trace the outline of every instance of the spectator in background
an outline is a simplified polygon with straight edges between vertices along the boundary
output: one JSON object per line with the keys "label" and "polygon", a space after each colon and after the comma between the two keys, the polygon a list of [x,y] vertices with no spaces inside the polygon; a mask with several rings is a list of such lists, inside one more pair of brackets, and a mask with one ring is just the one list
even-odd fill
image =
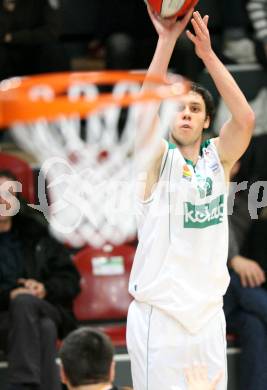
{"label": "spectator in background", "polygon": [[43,73],[41,72],[62,71],[68,69],[68,62],[59,39],[61,16],[61,9],[60,0],[2,0],[0,3],[0,79],[16,76]]}
{"label": "spectator in background", "polygon": [[[98,32],[100,39],[104,44],[106,54],[105,57],[107,69],[147,69],[150,63],[150,60],[153,55],[157,40],[157,36],[146,11],[146,5],[144,1],[132,0],[115,0],[111,1],[105,0],[102,3],[102,10],[110,16],[104,23],[99,24],[99,28]],[[198,74],[203,67],[201,61],[197,59],[194,53],[194,47],[184,33],[176,44],[172,58],[170,62],[170,70],[176,73],[181,74],[193,80],[197,79]],[[98,17],[102,19],[102,12]]]}
{"label": "spectator in background", "polygon": [[267,0],[247,0],[247,6],[248,16],[253,27],[255,39],[256,49],[256,55],[259,62],[267,69]]}
{"label": "spectator in background", "polygon": [[[72,390],[79,389],[81,385],[84,390],[118,390],[118,388],[111,383],[114,381],[115,375],[114,348],[110,340],[106,335],[88,327],[83,327],[70,333],[63,341],[59,354],[61,361],[61,378],[63,383],[67,385],[68,390]],[[215,390],[217,385],[221,379],[222,373],[218,373],[211,381],[208,377],[208,371],[206,366],[186,367],[185,373],[188,390]],[[132,390],[128,387],[124,387],[120,390]]]}
{"label": "spectator in background", "polygon": [[[229,262],[231,281],[224,299],[224,309],[226,317],[228,331],[236,333],[242,350],[240,357],[240,390],[265,390],[267,382],[267,287],[266,279],[267,263],[267,217],[266,208],[259,208],[259,220],[252,220],[248,208],[248,191],[242,191],[236,194],[234,213],[229,216],[230,228]],[[239,170],[232,181],[240,183],[248,180],[248,190],[252,184],[260,180],[266,182],[267,175],[266,158],[267,136],[254,137],[248,150],[241,160]],[[259,197],[256,201],[261,202]]]}
{"label": "spectator in background", "polygon": [[[147,67],[154,50],[154,46],[156,43],[156,34],[152,27],[146,11],[145,5],[143,1],[129,0],[113,0],[112,2],[108,0],[102,0],[102,8],[98,15],[99,23],[97,35],[100,40],[104,45],[106,53],[106,67],[109,69],[132,69],[137,68],[142,69]],[[109,16],[104,23],[101,23],[103,12]]]}
{"label": "spectator in background", "polygon": [[88,327],[83,327],[70,333],[63,341],[59,354],[61,361],[61,374],[62,382],[67,385],[69,390],[74,390],[81,387],[85,390],[89,389],[106,390],[119,390],[113,383],[115,375],[114,349],[110,340],[106,335]]}
{"label": "spectator in background", "polygon": [[[67,385],[68,390],[73,390],[81,388],[84,390],[118,390],[118,387],[114,386],[113,383],[115,375],[114,348],[109,338],[104,334],[89,327],[83,327],[70,333],[63,341],[59,354],[61,361],[61,378],[63,383]],[[222,374],[220,373],[210,381],[207,374],[207,367],[203,366],[196,366],[185,369],[186,380],[188,386],[188,390],[215,390],[221,378]],[[124,387],[120,390],[132,390],[128,387]]]}
{"label": "spectator in background", "polygon": [[67,250],[50,236],[45,227],[32,217],[26,217],[20,211],[14,216],[19,205],[17,195],[18,184],[12,174],[7,171],[0,171],[0,340],[1,348],[7,350],[9,369],[9,378],[8,390],[61,390],[59,371],[55,360],[57,355],[56,346],[57,337],[61,338],[76,327],[76,322],[72,313],[72,302],[79,291],[79,275],[71,260],[70,256]]}
{"label": "spectator in background", "polygon": [[229,60],[235,63],[245,64],[257,62],[255,51],[254,43],[250,36],[250,29],[249,22],[246,10],[246,0],[224,0],[221,5],[222,9],[223,29],[223,34],[222,51],[226,61]]}

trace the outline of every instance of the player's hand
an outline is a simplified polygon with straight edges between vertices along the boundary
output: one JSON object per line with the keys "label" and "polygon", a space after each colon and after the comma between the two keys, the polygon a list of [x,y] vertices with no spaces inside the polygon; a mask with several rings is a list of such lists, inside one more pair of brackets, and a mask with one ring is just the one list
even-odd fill
{"label": "player's hand", "polygon": [[152,22],[159,36],[160,37],[169,40],[173,39],[175,42],[184,30],[190,19],[192,15],[194,7],[191,7],[182,19],[178,20],[176,16],[168,18],[163,18],[154,11],[148,6],[148,12]]}
{"label": "player's hand", "polygon": [[187,390],[216,390],[216,387],[222,377],[222,371],[215,376],[212,380],[209,380],[207,367],[203,365],[199,366],[194,366],[190,368],[186,368],[185,370],[185,374],[187,385]]}
{"label": "player's hand", "polygon": [[195,35],[188,30],[186,32],[188,38],[194,43],[197,56],[203,60],[208,54],[212,52],[212,50],[210,36],[208,28],[208,23],[209,17],[210,16],[206,15],[202,18],[199,12],[197,11],[193,12],[193,16],[191,20]]}
{"label": "player's hand", "polygon": [[43,283],[39,282],[34,279],[20,279],[19,278],[18,283],[21,284],[27,289],[35,296],[41,299],[42,299],[45,297],[46,293],[45,287]]}
{"label": "player's hand", "polygon": [[233,269],[239,276],[243,287],[257,287],[263,284],[266,280],[265,273],[258,263],[256,261],[240,256],[236,256],[231,259],[230,264]]}

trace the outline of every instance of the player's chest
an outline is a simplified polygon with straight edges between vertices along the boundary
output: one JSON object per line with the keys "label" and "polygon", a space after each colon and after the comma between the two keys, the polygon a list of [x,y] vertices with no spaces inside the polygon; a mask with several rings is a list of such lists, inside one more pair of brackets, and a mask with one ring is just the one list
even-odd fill
{"label": "player's chest", "polygon": [[214,194],[214,192],[217,192],[217,183],[220,178],[220,168],[218,163],[204,159],[199,158],[198,162],[194,166],[191,161],[183,160],[179,160],[175,161],[172,168],[170,177],[173,184],[176,189],[179,193],[187,193],[188,197],[194,196],[194,198],[204,199]]}

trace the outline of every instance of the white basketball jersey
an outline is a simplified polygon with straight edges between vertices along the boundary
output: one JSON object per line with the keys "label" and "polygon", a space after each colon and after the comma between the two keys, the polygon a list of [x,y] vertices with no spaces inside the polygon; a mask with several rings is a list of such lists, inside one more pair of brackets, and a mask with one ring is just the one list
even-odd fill
{"label": "white basketball jersey", "polygon": [[130,294],[137,300],[157,307],[176,319],[190,332],[195,333],[221,309],[223,304],[223,296],[229,284],[229,275],[227,267],[228,237],[227,206],[227,186],[222,166],[213,140],[208,140],[201,147],[201,152],[195,167],[191,161],[185,159],[177,147],[166,142],[166,149],[162,162],[160,178],[151,197],[145,201],[139,202],[138,219],[138,235],[139,241],[131,273],[129,287]]}

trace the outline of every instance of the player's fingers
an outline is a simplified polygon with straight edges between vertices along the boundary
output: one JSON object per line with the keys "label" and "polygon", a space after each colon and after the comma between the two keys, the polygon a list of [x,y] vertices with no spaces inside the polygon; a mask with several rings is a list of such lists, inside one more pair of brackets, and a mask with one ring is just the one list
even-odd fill
{"label": "player's fingers", "polygon": [[152,21],[154,20],[158,20],[159,19],[159,15],[152,9],[148,3],[147,2],[147,7],[148,13]]}
{"label": "player's fingers", "polygon": [[206,364],[202,365],[202,372],[203,378],[207,379],[208,377],[208,368]]}
{"label": "player's fingers", "polygon": [[187,24],[192,16],[194,9],[193,5],[186,13],[184,17],[182,18],[181,23],[185,25],[187,25]]}
{"label": "player's fingers", "polygon": [[194,29],[194,31],[197,37],[198,36],[200,38],[202,38],[204,35],[198,24],[194,18],[192,18],[191,21],[192,25]]}
{"label": "player's fingers", "polygon": [[184,372],[187,384],[189,384],[191,380],[191,372],[189,368],[187,366],[185,369],[184,367]]}
{"label": "player's fingers", "polygon": [[195,380],[196,380],[200,381],[202,378],[202,371],[200,366],[196,363],[195,363],[192,368],[194,375]]}
{"label": "player's fingers", "polygon": [[206,365],[203,364],[199,366],[199,378],[204,381],[205,380],[207,380],[208,374],[208,370]]}
{"label": "player's fingers", "polygon": [[223,376],[223,371],[221,371],[213,378],[212,383],[212,384],[215,390],[217,384],[219,383]]}
{"label": "player's fingers", "polygon": [[153,12],[148,2],[147,3],[147,10],[148,12],[150,17],[152,17],[153,13]]}
{"label": "player's fingers", "polygon": [[193,13],[193,15],[201,30],[203,34],[206,34],[208,30],[207,31],[207,26],[201,16],[199,12],[197,11]]}
{"label": "player's fingers", "polygon": [[197,40],[196,41],[196,36],[192,34],[189,30],[186,30],[186,34],[189,39],[195,44],[196,44]]}
{"label": "player's fingers", "polygon": [[206,26],[208,26],[209,16],[210,15],[205,15],[203,19],[204,22]]}

